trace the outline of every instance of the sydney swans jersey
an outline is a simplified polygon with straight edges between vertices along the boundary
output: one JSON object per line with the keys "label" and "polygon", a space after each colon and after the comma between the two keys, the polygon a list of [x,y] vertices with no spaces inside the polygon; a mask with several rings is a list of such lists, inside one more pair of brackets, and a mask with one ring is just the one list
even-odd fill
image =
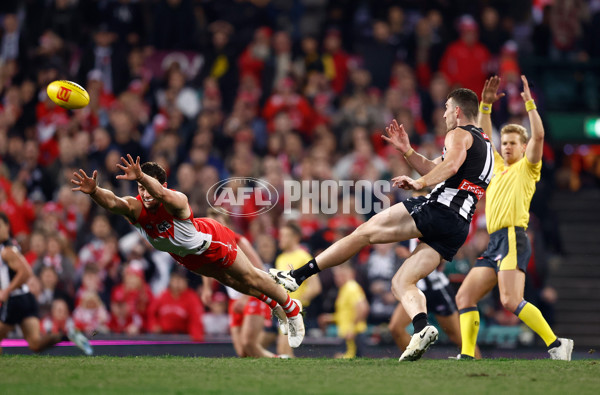
{"label": "sydney swans jersey", "polygon": [[[457,173],[443,182],[439,183],[427,197],[428,201],[434,201],[444,205],[456,212],[467,221],[471,221],[478,200],[483,197],[493,175],[494,163],[494,159],[493,148],[488,137],[483,130],[472,125],[460,126],[474,137],[472,145],[467,151],[465,160],[459,169]],[[443,161],[447,150],[444,146],[442,159]]]}
{"label": "sydney swans jersey", "polygon": [[[184,257],[188,255],[201,255],[210,246],[212,239],[212,235],[201,231],[199,226],[193,217],[193,212],[188,218],[182,219],[176,218],[168,212],[162,204],[157,208],[156,213],[151,213],[146,209],[142,202],[142,209],[139,218],[133,224],[142,235],[157,249],[180,257]],[[137,198],[141,203],[141,198],[138,194]]]}
{"label": "sydney swans jersey", "polygon": [[[4,262],[0,256],[0,289],[6,289],[17,273],[5,262]],[[29,290],[28,285],[24,284],[19,287],[11,292],[9,296],[15,296],[24,294],[30,291]],[[0,255],[4,248],[10,248],[10,246],[5,244],[0,244]]]}

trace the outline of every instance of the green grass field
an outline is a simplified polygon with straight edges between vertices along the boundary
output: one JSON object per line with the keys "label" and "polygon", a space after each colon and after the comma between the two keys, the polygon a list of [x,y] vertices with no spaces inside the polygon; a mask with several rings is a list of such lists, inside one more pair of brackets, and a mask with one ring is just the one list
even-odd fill
{"label": "green grass field", "polygon": [[495,394],[499,393],[522,394],[598,394],[600,386],[600,362],[596,360],[581,360],[569,362],[545,360],[514,360],[502,359],[475,361],[423,360],[411,363],[400,363],[395,359],[364,359],[348,360],[314,359],[279,360],[222,358],[148,357],[89,357],[11,356],[0,356],[0,394],[123,394],[144,393],[177,394],[362,394]]}

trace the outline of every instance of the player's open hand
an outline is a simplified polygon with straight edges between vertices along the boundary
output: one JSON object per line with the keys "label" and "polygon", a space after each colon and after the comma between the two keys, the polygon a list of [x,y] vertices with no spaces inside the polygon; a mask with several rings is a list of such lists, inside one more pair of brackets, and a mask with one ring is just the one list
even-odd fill
{"label": "player's open hand", "polygon": [[135,162],[130,154],[127,154],[127,159],[121,156],[121,160],[124,165],[120,164],[117,164],[117,167],[122,170],[124,174],[115,176],[117,179],[124,180],[138,181],[142,179],[143,175],[140,163],[140,157],[138,156]]}
{"label": "player's open hand", "polygon": [[402,189],[409,190],[413,190],[418,191],[424,188],[426,186],[421,181],[417,180],[413,180],[412,178],[402,175],[404,176],[399,176],[392,179],[393,183],[393,187],[397,186]]}
{"label": "player's open hand", "polygon": [[500,77],[494,76],[485,81],[484,87],[482,93],[482,101],[488,104],[492,104],[496,101],[505,96],[505,93],[498,93],[498,89],[501,81]]}
{"label": "player's open hand", "polygon": [[72,187],[72,191],[80,191],[87,194],[91,194],[95,192],[97,188],[97,172],[98,171],[94,170],[91,178],[87,175],[83,169],[79,169],[79,173],[75,172],[73,173],[73,177],[71,180],[72,185],[73,184],[77,186],[73,188]]}
{"label": "player's open hand", "polygon": [[524,75],[521,75],[521,79],[523,83],[523,92],[521,92],[521,97],[523,98],[524,102],[526,102],[532,99],[532,98],[529,86],[528,81]]}
{"label": "player's open hand", "polygon": [[403,155],[404,154],[409,151],[411,147],[408,135],[404,129],[403,125],[399,125],[395,119],[394,119],[391,124],[387,127],[385,129],[386,134],[382,134],[382,138],[386,141],[394,146],[396,150],[400,151]]}

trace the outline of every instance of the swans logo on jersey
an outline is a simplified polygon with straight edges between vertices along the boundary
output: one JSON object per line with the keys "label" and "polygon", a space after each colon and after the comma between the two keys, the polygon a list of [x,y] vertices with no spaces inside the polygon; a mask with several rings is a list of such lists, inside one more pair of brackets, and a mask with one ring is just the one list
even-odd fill
{"label": "swans logo on jersey", "polygon": [[267,181],[252,177],[233,177],[221,181],[211,186],[207,192],[207,200],[210,206],[221,213],[238,217],[251,217],[268,212],[276,205],[279,199],[279,193],[275,187]]}
{"label": "swans logo on jersey", "polygon": [[165,232],[173,226],[166,220],[157,225],[157,228],[160,233],[161,233]]}

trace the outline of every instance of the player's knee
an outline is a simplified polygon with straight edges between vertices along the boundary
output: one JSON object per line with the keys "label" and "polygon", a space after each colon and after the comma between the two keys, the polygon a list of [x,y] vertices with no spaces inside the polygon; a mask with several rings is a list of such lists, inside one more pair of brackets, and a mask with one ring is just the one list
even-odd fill
{"label": "player's knee", "polygon": [[246,356],[252,357],[256,357],[257,356],[256,347],[257,349],[255,342],[254,342],[250,339],[246,338],[242,338],[242,345],[243,351]]}
{"label": "player's knee", "polygon": [[402,286],[402,282],[401,277],[397,272],[392,279],[391,284],[391,289],[392,293],[397,300],[400,300],[401,295],[403,287]]}
{"label": "player's knee", "polygon": [[501,292],[500,297],[501,302],[504,308],[510,312],[514,312],[518,307],[518,306],[522,299],[519,298],[514,296],[509,293]]}
{"label": "player's knee", "polygon": [[372,226],[369,222],[365,222],[358,226],[352,233],[358,241],[366,246],[372,242],[372,237],[373,231]]}
{"label": "player's knee", "polygon": [[461,287],[457,293],[455,299],[457,306],[459,310],[462,309],[466,308],[471,307],[476,304],[476,300],[475,302],[471,296]]}

